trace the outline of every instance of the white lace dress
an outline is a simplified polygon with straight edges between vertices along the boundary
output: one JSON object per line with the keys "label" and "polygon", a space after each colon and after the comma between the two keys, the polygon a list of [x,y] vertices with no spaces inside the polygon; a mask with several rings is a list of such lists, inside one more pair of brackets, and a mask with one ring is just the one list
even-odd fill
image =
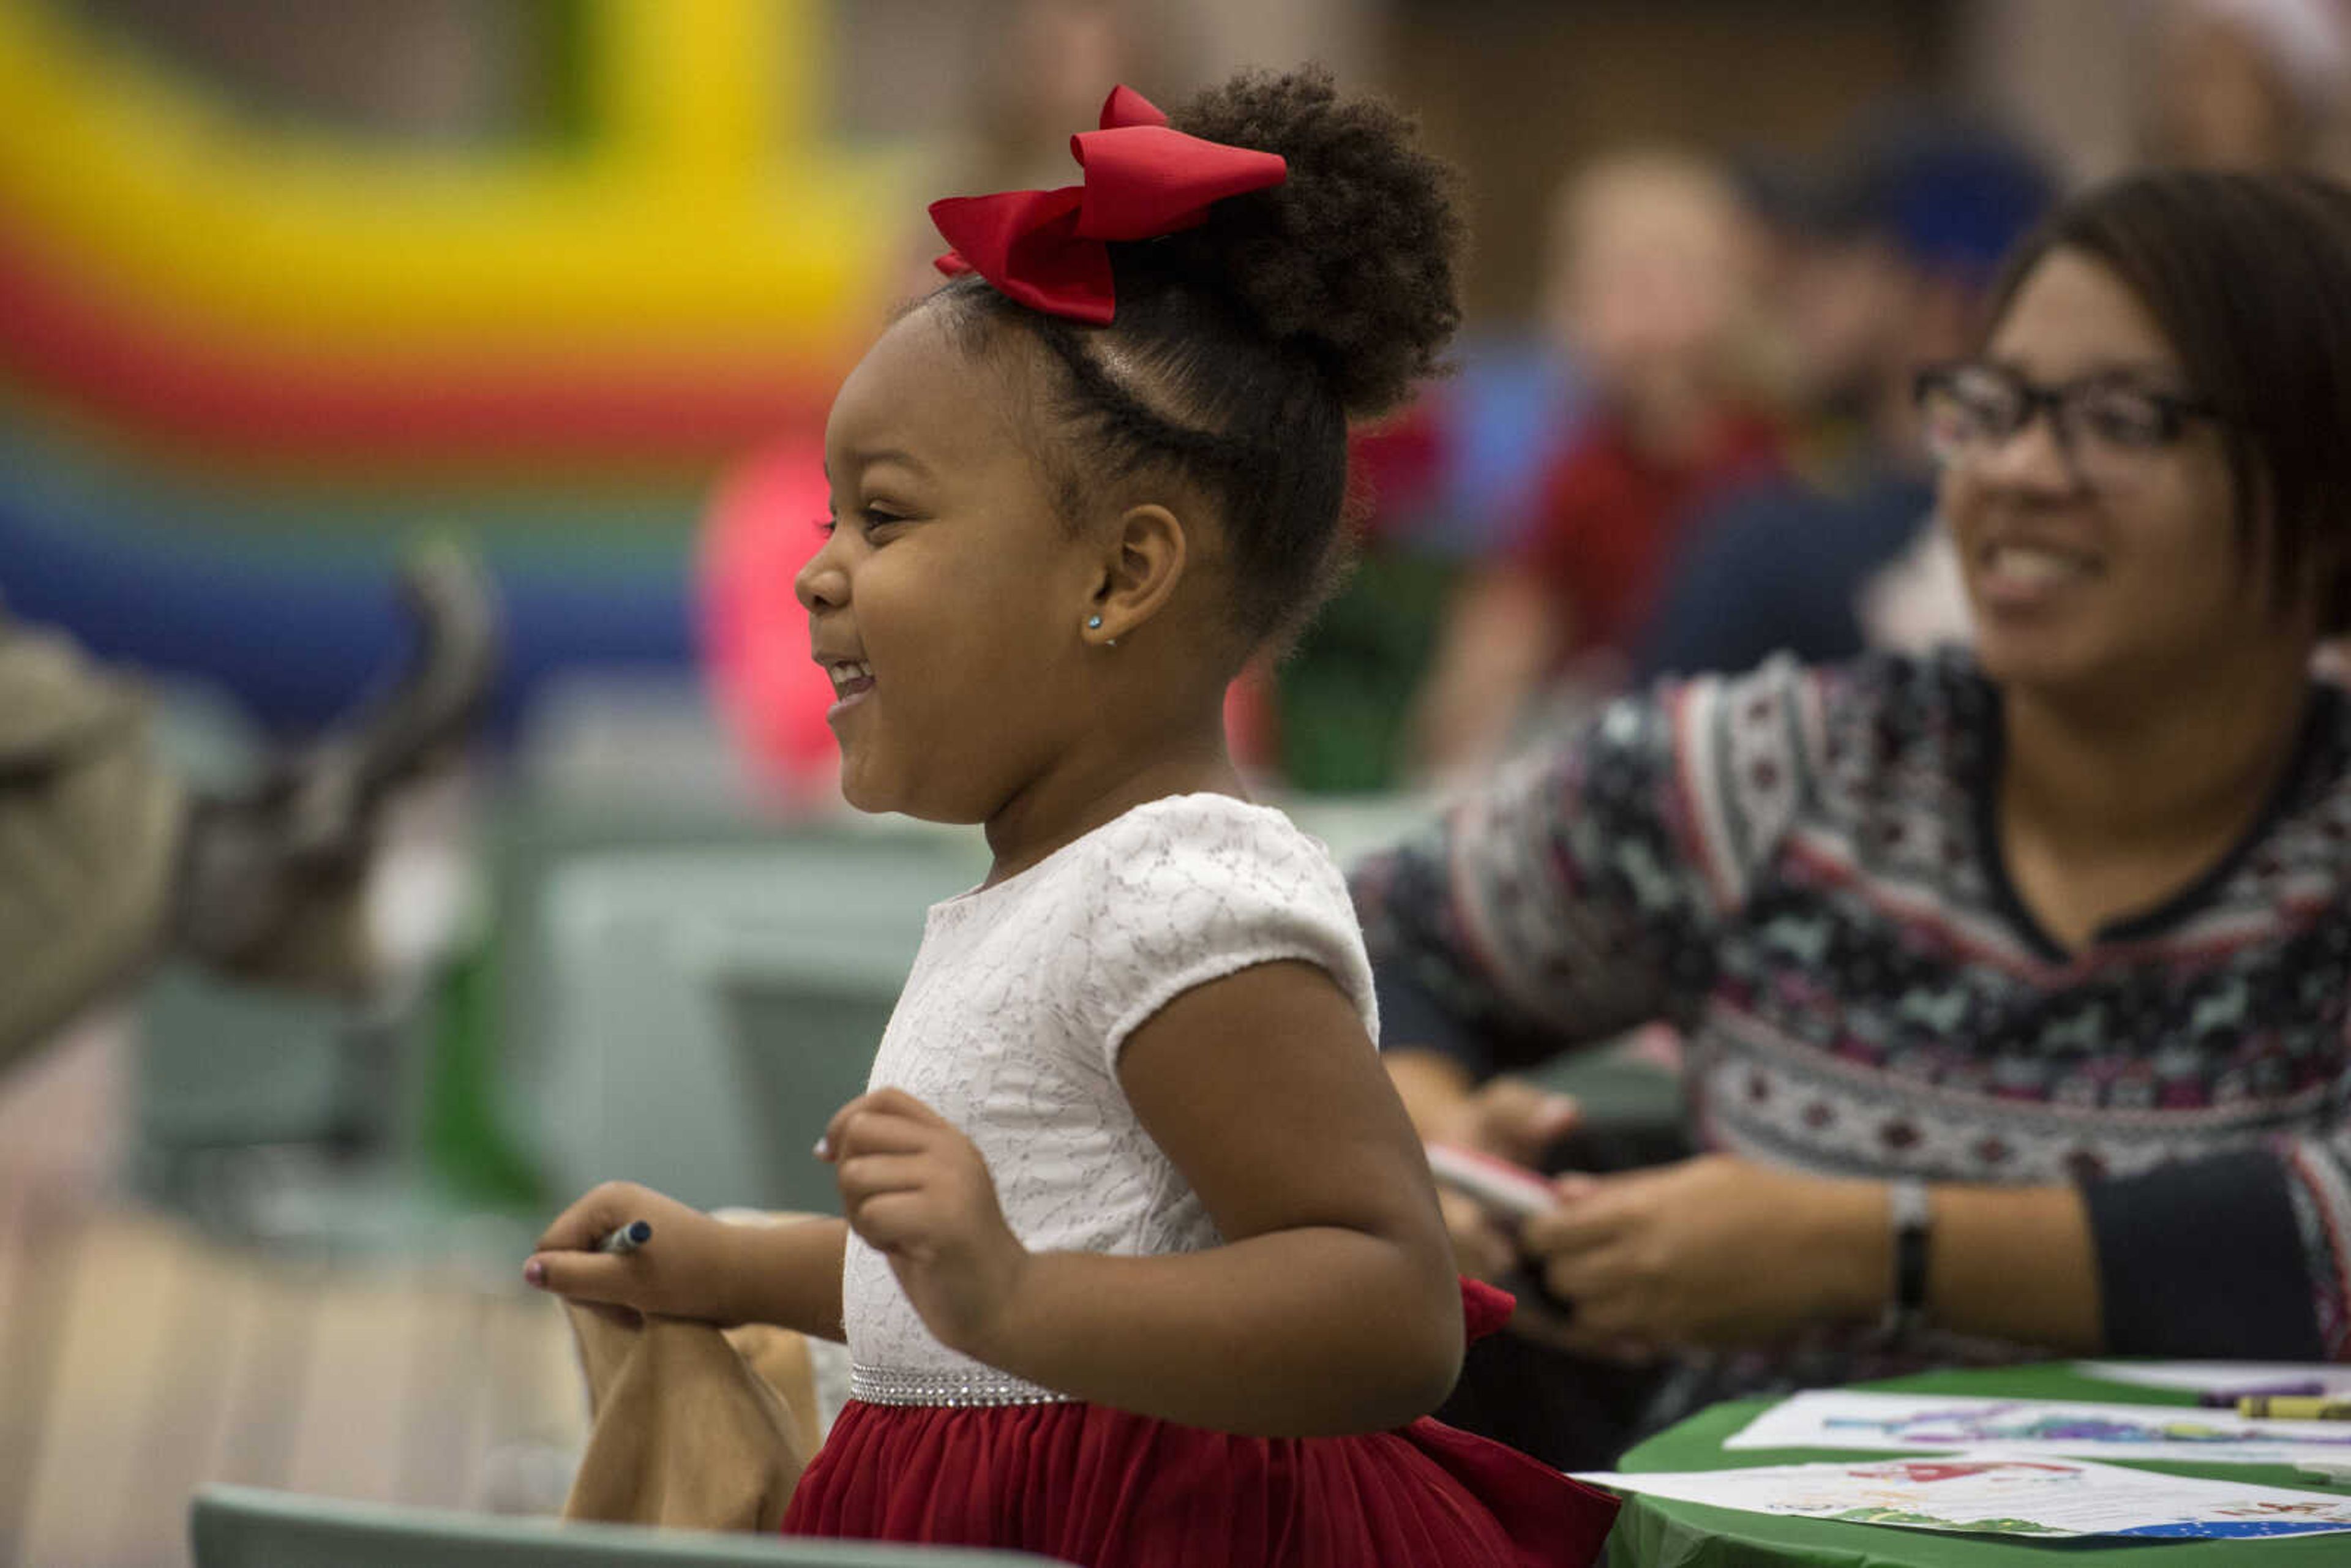
{"label": "white lace dress", "polygon": [[[945,902],[930,910],[923,944],[880,1047],[869,1085],[904,1089],[955,1123],[979,1148],[994,1178],[1007,1221],[1029,1249],[1148,1256],[1217,1246],[1221,1239],[1195,1193],[1144,1128],[1118,1083],[1117,1059],[1127,1038],[1166,1003],[1192,988],[1270,960],[1298,959],[1323,967],[1348,995],[1377,1038],[1368,964],[1343,881],[1325,851],[1277,810],[1217,794],[1166,797],[1131,810],[1005,883]],[[947,1350],[930,1335],[899,1288],[886,1259],[852,1235],[842,1291],[854,1397],[870,1403],[964,1406],[1049,1402],[1059,1396]]]}
{"label": "white lace dress", "polygon": [[[1092,1568],[1584,1568],[1601,1551],[1616,1503],[1519,1453],[1423,1418],[1391,1431],[1320,1437],[1264,1437],[1196,1428],[1061,1396],[946,1350],[925,1331],[882,1256],[851,1238],[843,1278],[852,1396],[800,1481],[784,1521],[785,1533],[1017,1549]],[[1278,812],[1217,795],[1192,795],[1141,806],[1008,882],[937,905],[870,1081],[914,1094],[958,1124],[986,1156],[1008,1221],[1029,1249],[1141,1255],[1207,1249],[1220,1239],[1196,1194],[1141,1125],[1117,1079],[1121,1046],[1155,1011],[1187,989],[1268,960],[1301,959],[1328,972],[1376,1033],[1370,973],[1346,889],[1326,852]]]}

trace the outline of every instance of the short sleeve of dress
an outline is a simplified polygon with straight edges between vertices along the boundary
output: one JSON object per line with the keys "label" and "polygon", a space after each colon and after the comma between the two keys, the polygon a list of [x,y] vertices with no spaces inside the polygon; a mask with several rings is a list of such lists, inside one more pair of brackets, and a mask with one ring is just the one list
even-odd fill
{"label": "short sleeve of dress", "polygon": [[1369,965],[1345,883],[1326,850],[1277,810],[1222,796],[1201,794],[1169,798],[1133,810],[1093,836],[1085,873],[1085,897],[1065,948],[1076,1025],[1102,1045],[1113,1071],[1127,1039],[1155,1013],[1186,990],[1263,963],[1293,959],[1321,967],[1350,999],[1375,1043],[1378,1025]]}

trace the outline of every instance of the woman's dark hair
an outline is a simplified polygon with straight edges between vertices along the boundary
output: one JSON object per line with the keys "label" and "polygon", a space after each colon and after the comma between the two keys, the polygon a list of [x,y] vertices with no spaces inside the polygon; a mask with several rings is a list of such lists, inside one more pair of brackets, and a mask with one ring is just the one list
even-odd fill
{"label": "woman's dark hair", "polygon": [[2052,253],[2066,249],[2094,258],[2116,275],[2151,314],[2183,364],[2192,392],[2216,406],[2230,474],[2239,553],[2249,568],[2268,549],[2273,604],[2292,604],[2315,568],[2321,634],[2351,631],[2351,191],[2310,174],[2163,169],[2134,173],[2098,186],[2059,207],[2010,257],[1990,298],[1987,321],[1996,325],[2033,268]]}
{"label": "woman's dark hair", "polygon": [[1040,341],[1061,373],[1051,399],[1063,437],[1040,455],[1066,514],[1075,517],[1094,487],[1150,471],[1181,476],[1217,506],[1228,539],[1233,628],[1249,648],[1294,633],[1321,601],[1343,554],[1340,525],[1347,482],[1347,423],[1399,406],[1417,378],[1439,370],[1438,355],[1460,321],[1454,274],[1463,230],[1452,206],[1450,169],[1416,147],[1411,122],[1376,100],[1338,98],[1328,72],[1311,68],[1283,76],[1249,74],[1197,95],[1169,114],[1173,128],[1209,141],[1280,153],[1289,165],[1283,184],[1217,203],[1205,224],[1159,239],[1110,246],[1117,308],[1113,324],[1096,328],[1027,309],[969,274],[946,285],[928,301],[974,349],[1013,324]]}

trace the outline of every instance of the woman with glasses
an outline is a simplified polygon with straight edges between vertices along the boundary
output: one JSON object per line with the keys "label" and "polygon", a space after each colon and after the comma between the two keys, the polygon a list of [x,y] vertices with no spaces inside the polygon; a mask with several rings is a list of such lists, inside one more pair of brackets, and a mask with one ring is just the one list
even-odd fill
{"label": "woman with glasses", "polygon": [[1354,879],[1380,980],[1389,1065],[1425,1135],[1536,1163],[1574,1114],[1508,1074],[1653,1019],[1683,1030],[1693,1159],[1639,1171],[1561,1176],[1554,1205],[1509,1233],[1467,1201],[1448,1213],[1465,1266],[1493,1275],[1520,1264],[1551,1300],[1522,1306],[1519,1343],[1472,1374],[1455,1414],[1567,1463],[1593,1462],[1571,1356],[1645,1360],[1660,1368],[1626,1434],[1718,1396],[1951,1364],[2082,1352],[2274,1360],[2351,1359],[2351,703],[2309,673],[2319,643],[2351,625],[2351,195],[2308,177],[2158,171],[2102,186],[2064,206],[2009,262],[1976,356],[1923,372],[1917,392],[1976,623],[1972,652],[1694,681],[1620,703],[1564,750],[1531,759]]}

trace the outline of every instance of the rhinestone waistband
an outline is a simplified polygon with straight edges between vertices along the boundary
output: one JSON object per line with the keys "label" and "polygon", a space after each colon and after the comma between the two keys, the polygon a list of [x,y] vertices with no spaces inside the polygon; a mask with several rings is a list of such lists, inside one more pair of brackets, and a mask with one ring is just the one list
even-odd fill
{"label": "rhinestone waistband", "polygon": [[1008,1375],[979,1366],[968,1370],[928,1371],[872,1367],[852,1363],[850,1371],[850,1397],[864,1403],[883,1405],[977,1407],[1068,1402],[1066,1396]]}

